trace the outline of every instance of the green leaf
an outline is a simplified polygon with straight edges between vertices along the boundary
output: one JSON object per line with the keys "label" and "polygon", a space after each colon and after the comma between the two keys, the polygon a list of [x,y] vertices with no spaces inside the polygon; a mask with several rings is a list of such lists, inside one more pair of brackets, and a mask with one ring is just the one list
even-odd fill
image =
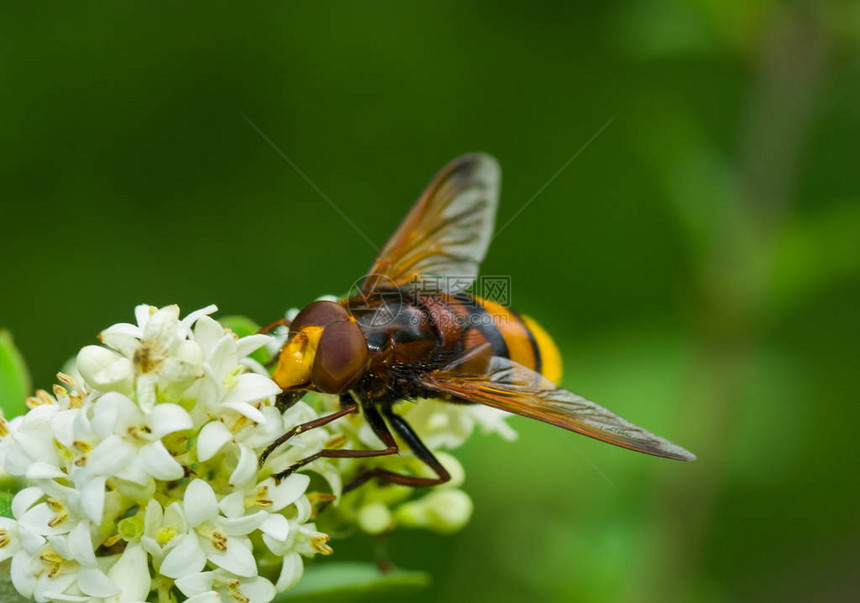
{"label": "green leaf", "polygon": [[230,329],[240,337],[242,337],[256,333],[259,331],[260,327],[256,322],[244,316],[238,315],[230,315],[220,318],[219,317],[219,322],[225,327]]}
{"label": "green leaf", "polygon": [[274,601],[294,603],[305,602],[322,603],[329,602],[346,603],[363,599],[369,595],[378,596],[389,596],[395,594],[402,594],[428,585],[431,577],[425,572],[398,569],[388,573],[381,573],[375,565],[371,564],[347,562],[340,562],[308,567],[302,578],[294,588],[277,597]]}
{"label": "green leaf", "polygon": [[[0,517],[13,518],[11,507],[11,503],[15,495],[13,491],[4,489],[0,491]],[[4,599],[0,598],[0,602]]]}
{"label": "green leaf", "polygon": [[31,381],[23,358],[14,344],[11,334],[5,330],[0,330],[0,406],[6,418],[10,418],[23,414],[26,410],[26,398],[31,391]]}

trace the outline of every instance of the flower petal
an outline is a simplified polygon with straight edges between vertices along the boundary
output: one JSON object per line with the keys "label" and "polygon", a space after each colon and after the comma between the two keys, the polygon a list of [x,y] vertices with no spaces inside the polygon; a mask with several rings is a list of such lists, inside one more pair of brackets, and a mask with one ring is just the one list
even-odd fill
{"label": "flower petal", "polygon": [[259,528],[263,533],[276,540],[281,541],[285,541],[290,534],[289,522],[284,516],[276,513],[272,513],[262,522]]}
{"label": "flower petal", "polygon": [[284,556],[281,571],[277,582],[275,586],[277,592],[282,592],[294,586],[301,579],[303,572],[303,562],[300,555],[294,551]]}
{"label": "flower petal", "polygon": [[140,544],[129,543],[124,551],[108,572],[108,577],[120,587],[119,603],[129,603],[141,601],[145,601],[150,590],[151,580],[146,553]]}
{"label": "flower petal", "polygon": [[140,304],[136,306],[134,311],[137,324],[142,334],[147,325],[150,318],[157,309],[156,307],[148,304]]}
{"label": "flower petal", "polygon": [[183,468],[172,456],[167,450],[161,441],[157,440],[149,443],[141,447],[139,453],[139,459],[144,469],[156,479],[166,481],[178,479],[182,478],[185,473]]}
{"label": "flower petal", "polygon": [[264,511],[258,511],[258,512],[233,518],[221,518],[219,523],[223,532],[229,536],[244,536],[259,528],[266,519],[269,514]]}
{"label": "flower petal", "polygon": [[203,308],[193,311],[184,317],[181,322],[181,326],[187,331],[190,331],[193,324],[205,316],[215,313],[218,309],[217,305],[211,304]]}
{"label": "flower petal", "polygon": [[216,344],[224,334],[224,328],[216,321],[208,316],[202,316],[196,322],[194,326],[194,339],[201,347],[207,357]]}
{"label": "flower petal", "polygon": [[232,439],[232,432],[221,422],[216,420],[208,422],[200,431],[197,440],[197,456],[200,461],[204,462],[210,459],[228,442]]}
{"label": "flower petal", "polygon": [[93,475],[112,475],[117,473],[131,462],[136,453],[135,446],[116,435],[110,435],[93,449],[86,463],[86,470]]}
{"label": "flower petal", "polygon": [[260,483],[258,487],[265,487],[267,491],[267,495],[272,502],[271,511],[279,511],[288,505],[294,502],[305,493],[310,482],[310,477],[304,474],[299,473],[295,473],[280,481],[280,484],[276,484],[275,480],[270,478]]}
{"label": "flower petal", "polygon": [[139,347],[142,335],[142,331],[138,326],[127,323],[117,323],[99,333],[99,339],[107,346],[119,352],[128,358],[133,358],[136,349]]}
{"label": "flower petal", "polygon": [[85,521],[80,521],[71,532],[68,539],[68,546],[73,559],[84,566],[91,567],[96,567],[96,559],[93,546],[92,537],[90,532],[89,523]]}
{"label": "flower petal", "polygon": [[91,345],[83,348],[77,355],[76,366],[84,381],[98,390],[105,391],[126,391],[130,389],[133,376],[132,367],[128,360],[115,352],[100,346]]}
{"label": "flower petal", "polygon": [[178,405],[170,403],[163,403],[155,406],[148,416],[148,423],[151,430],[150,436],[155,439],[160,439],[168,434],[192,428],[193,424],[191,417],[185,409]]}
{"label": "flower petal", "polygon": [[265,416],[260,411],[260,410],[248,403],[242,402],[234,402],[230,403],[223,403],[222,406],[233,410],[257,423],[261,423],[265,421]]}
{"label": "flower petal", "polygon": [[240,457],[236,467],[230,477],[230,484],[236,487],[240,487],[245,485],[256,477],[258,466],[257,455],[249,448],[243,444],[239,444]]}
{"label": "flower petal", "polygon": [[249,580],[242,580],[237,590],[242,595],[247,599],[248,603],[269,603],[274,597],[276,593],[275,588],[270,581],[262,577],[258,576]]}
{"label": "flower petal", "polygon": [[160,308],[151,315],[143,331],[145,341],[163,349],[169,349],[176,339],[179,325],[179,307],[175,304]]}
{"label": "flower petal", "polygon": [[24,514],[28,510],[45,495],[41,488],[34,486],[20,490],[15,496],[11,504],[12,511],[13,515],[16,519],[20,519]]}
{"label": "flower petal", "polygon": [[211,571],[190,574],[176,580],[176,586],[187,596],[194,596],[209,592],[215,592],[212,589],[215,577],[215,572]]}
{"label": "flower petal", "polygon": [[245,492],[241,490],[237,490],[223,497],[219,502],[219,508],[224,516],[227,518],[235,518],[244,514],[245,510]]}
{"label": "flower petal", "polygon": [[254,402],[279,394],[282,390],[276,383],[267,377],[253,373],[248,373],[237,376],[235,385],[228,390],[223,400],[224,403],[247,402]]}
{"label": "flower petal", "polygon": [[66,478],[68,476],[54,464],[38,461],[36,461],[29,466],[26,473],[26,477],[31,480],[44,479]]}
{"label": "flower petal", "polygon": [[186,603],[222,603],[222,599],[220,594],[216,591],[207,591],[190,597],[186,599]]}
{"label": "flower petal", "polygon": [[115,594],[120,591],[110,578],[101,570],[95,567],[90,568],[80,568],[77,573],[77,584],[81,591],[90,596],[104,598]]}
{"label": "flower petal", "polygon": [[241,577],[251,577],[257,575],[257,568],[255,559],[251,549],[250,542],[246,539],[242,539],[234,537],[227,537],[226,551],[212,551],[206,556],[210,561],[216,565],[231,573]]}
{"label": "flower petal", "polygon": [[218,506],[216,496],[211,486],[206,482],[200,479],[195,479],[188,484],[183,501],[183,507],[187,524],[193,528],[208,520],[215,518],[218,514]]}
{"label": "flower petal", "polygon": [[177,579],[192,574],[200,572],[206,564],[206,556],[200,547],[197,536],[193,534],[187,534],[177,538],[181,538],[175,547],[171,549],[162,562],[159,572],[168,577]]}
{"label": "flower petal", "polygon": [[103,517],[105,501],[105,490],[106,476],[98,476],[92,478],[85,482],[83,486],[79,488],[81,506],[88,519],[97,525],[101,524]]}
{"label": "flower petal", "polygon": [[237,341],[237,352],[240,357],[246,356],[258,349],[268,344],[272,340],[271,336],[263,334],[254,334],[243,337]]}

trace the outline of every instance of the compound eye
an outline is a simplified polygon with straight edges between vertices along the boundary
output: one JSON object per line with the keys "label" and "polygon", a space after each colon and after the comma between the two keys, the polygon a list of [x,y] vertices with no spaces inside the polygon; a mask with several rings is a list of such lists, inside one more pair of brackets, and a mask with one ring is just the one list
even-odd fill
{"label": "compound eye", "polygon": [[361,330],[356,323],[349,321],[342,321],[328,325],[323,331],[316,354],[313,367],[313,383],[322,393],[338,394],[346,392],[357,383],[367,369],[368,357],[367,343]]}
{"label": "compound eye", "polygon": [[310,326],[320,326],[324,327],[338,321],[348,320],[349,316],[346,310],[334,302],[328,301],[316,301],[303,308],[290,325],[290,333],[298,333],[304,328]]}

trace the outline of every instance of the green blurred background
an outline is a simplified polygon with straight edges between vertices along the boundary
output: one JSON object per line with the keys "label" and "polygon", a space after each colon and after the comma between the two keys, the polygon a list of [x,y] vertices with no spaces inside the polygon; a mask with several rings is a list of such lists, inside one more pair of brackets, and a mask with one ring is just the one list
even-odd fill
{"label": "green blurred background", "polygon": [[[476,436],[460,454],[476,509],[471,525],[454,538],[401,531],[390,542],[396,563],[433,572],[434,585],[413,601],[677,601],[855,599],[860,598],[857,454],[860,273],[860,4],[847,2],[630,2],[590,3],[489,2],[208,4],[150,6],[4,3],[0,29],[0,179],[2,186],[2,287],[0,325],[12,330],[39,387],[47,387],[64,361],[108,324],[131,319],[135,303],[179,303],[185,311],[209,304],[265,322],[324,293],[341,294],[370,264],[374,251],[358,230],[380,246],[437,169],[463,151],[484,150],[499,158],[504,175],[499,225],[533,199],[493,243],[484,272],[511,275],[514,305],[541,320],[557,338],[566,360],[564,385],[691,449],[700,459],[689,465],[637,455],[517,418],[518,443]],[[354,230],[243,118],[243,113],[357,226]],[[370,558],[369,540],[334,543],[342,559]],[[612,121],[565,169],[557,173],[613,117]]]}

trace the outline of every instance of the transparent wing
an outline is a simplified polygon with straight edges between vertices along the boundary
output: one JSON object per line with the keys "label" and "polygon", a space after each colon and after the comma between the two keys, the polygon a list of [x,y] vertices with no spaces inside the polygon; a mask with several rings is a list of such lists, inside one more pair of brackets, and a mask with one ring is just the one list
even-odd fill
{"label": "transparent wing", "polygon": [[695,456],[686,450],[626,420],[597,404],[573,393],[558,387],[538,373],[505,358],[495,357],[491,361],[489,371],[482,375],[470,375],[442,370],[428,374],[422,383],[429,389],[461,399],[482,404],[558,426],[617,446],[652,455],[686,461],[695,460]]}
{"label": "transparent wing", "polygon": [[377,257],[359,288],[366,293],[382,288],[420,284],[422,280],[433,277],[433,287],[455,293],[468,287],[474,280],[489,245],[493,230],[500,186],[500,170],[495,159],[485,154],[473,153],[458,157],[442,169],[432,181]]}

